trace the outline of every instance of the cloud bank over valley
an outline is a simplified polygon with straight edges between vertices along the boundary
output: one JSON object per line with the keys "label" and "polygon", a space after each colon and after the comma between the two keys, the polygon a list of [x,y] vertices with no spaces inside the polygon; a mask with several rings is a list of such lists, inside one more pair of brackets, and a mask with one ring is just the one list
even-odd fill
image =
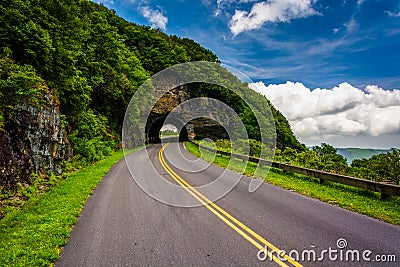
{"label": "cloud bank over valley", "polygon": [[319,88],[312,90],[301,83],[288,81],[284,84],[274,84],[266,85],[262,82],[253,83],[248,86],[266,97],[281,111],[289,121],[296,136],[307,145],[313,145],[322,142],[329,142],[342,147],[347,146],[346,138],[350,140],[354,137],[364,137],[363,141],[370,139],[372,142],[359,145],[373,147],[376,140],[380,139],[379,144],[384,148],[389,148],[395,146],[400,147],[400,90],[387,90],[371,84],[365,88],[357,88],[347,83],[343,83],[334,88],[324,89]]}

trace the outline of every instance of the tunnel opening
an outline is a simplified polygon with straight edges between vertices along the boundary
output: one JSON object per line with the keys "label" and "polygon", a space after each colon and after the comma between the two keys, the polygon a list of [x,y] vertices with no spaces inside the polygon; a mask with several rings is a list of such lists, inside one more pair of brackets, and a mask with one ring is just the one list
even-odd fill
{"label": "tunnel opening", "polygon": [[[153,122],[149,123],[149,120],[146,126],[146,143],[161,143],[161,139],[162,135],[160,135],[161,130],[165,125],[164,123],[167,117],[168,116],[162,116],[152,120]],[[178,119],[173,119],[169,121],[167,125],[171,125],[177,129],[177,135],[173,137],[175,138],[169,138],[172,140],[170,141],[175,140],[180,142],[189,140],[188,139],[188,131],[186,127],[183,122]],[[165,137],[168,138],[170,137]]]}
{"label": "tunnel opening", "polygon": [[160,138],[170,137],[174,137],[179,136],[179,132],[177,128],[174,125],[170,124],[164,124],[160,130],[159,134]]}
{"label": "tunnel opening", "polygon": [[[154,117],[149,119],[146,126],[146,143],[160,143],[163,136],[159,133],[164,129],[168,129],[168,127],[173,127],[176,129],[176,135],[169,137],[164,135],[164,138],[169,138],[168,142],[169,141],[180,141],[178,142],[187,141],[193,139],[200,140],[205,138],[209,138],[213,140],[222,139],[229,139],[229,135],[224,127],[217,122],[211,119],[202,117],[191,120],[187,123],[183,123],[184,120],[181,117],[182,120],[175,118],[171,120],[170,118],[167,124],[165,123],[167,116],[163,115],[163,116]],[[171,125],[167,127],[166,125]]]}
{"label": "tunnel opening", "polygon": [[[148,117],[145,130],[146,136],[146,143],[161,143],[160,131],[165,124],[170,124],[176,127],[179,133],[178,137],[175,136],[175,140],[180,141],[186,141],[190,139],[200,139],[209,138],[214,140],[221,139],[229,139],[229,135],[223,126],[219,122],[207,117],[202,117],[200,114],[204,114],[204,110],[207,106],[206,103],[195,102],[189,105],[182,104],[190,98],[187,92],[188,88],[186,87],[172,89],[158,99]],[[199,109],[200,116],[196,118],[196,113]],[[229,122],[229,117],[225,119]]]}

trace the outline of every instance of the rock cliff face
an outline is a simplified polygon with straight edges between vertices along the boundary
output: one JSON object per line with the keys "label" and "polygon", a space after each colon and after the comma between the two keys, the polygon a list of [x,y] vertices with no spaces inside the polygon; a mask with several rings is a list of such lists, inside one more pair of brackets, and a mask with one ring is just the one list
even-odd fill
{"label": "rock cliff face", "polygon": [[62,172],[60,164],[61,160],[67,160],[71,157],[72,153],[69,143],[62,129],[59,107],[59,100],[53,95],[49,93],[44,96],[44,104],[39,107],[27,104],[21,104],[15,107],[6,117],[3,130],[0,130],[0,185],[7,190],[11,189],[19,183],[30,183],[30,179],[31,173],[36,172],[42,175],[51,172],[58,174]]}

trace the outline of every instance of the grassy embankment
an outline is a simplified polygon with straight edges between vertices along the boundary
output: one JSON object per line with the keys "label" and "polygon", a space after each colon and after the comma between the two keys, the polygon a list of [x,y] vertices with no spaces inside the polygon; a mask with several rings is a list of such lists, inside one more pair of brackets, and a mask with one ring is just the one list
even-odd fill
{"label": "grassy embankment", "polygon": [[[323,184],[319,184],[319,180],[308,176],[286,172],[272,167],[268,173],[268,168],[263,168],[262,177],[267,182],[272,184],[331,204],[353,211],[394,224],[400,225],[400,197],[392,197],[388,200],[384,201],[380,200],[380,195],[378,193],[336,183],[326,182]],[[200,157],[218,166],[225,167],[229,164],[230,157],[222,156],[218,154],[214,156],[212,153],[203,150],[201,154],[198,147],[190,142],[186,142],[186,146],[187,150],[196,156]],[[245,170],[245,175],[249,176],[253,176],[256,167],[256,163],[249,162]],[[233,159],[231,165],[231,169],[236,170],[243,170],[244,166],[242,161],[237,159]]]}
{"label": "grassy embankment", "polygon": [[0,221],[0,266],[47,266],[52,265],[57,259],[61,251],[62,246],[66,244],[71,231],[81,211],[89,196],[110,168],[125,155],[120,151],[80,170],[70,174],[64,179],[57,181],[45,192],[38,191],[30,196],[24,205],[19,209],[10,210]]}

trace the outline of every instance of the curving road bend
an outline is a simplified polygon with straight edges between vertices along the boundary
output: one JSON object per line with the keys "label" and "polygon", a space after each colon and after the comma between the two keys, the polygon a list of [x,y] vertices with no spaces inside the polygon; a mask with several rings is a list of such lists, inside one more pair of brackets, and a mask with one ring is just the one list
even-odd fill
{"label": "curving road bend", "polygon": [[[243,177],[234,189],[213,204],[201,205],[205,198],[212,197],[208,191],[192,189],[188,185],[195,186],[204,185],[212,182],[223,173],[234,178],[236,174],[199,160],[185,150],[182,143],[171,143],[167,145],[156,144],[132,153],[115,165],[103,179],[87,202],[73,231],[57,262],[56,266],[205,266],[354,266],[399,266],[400,258],[400,227],[389,224],[330,205],[265,183],[254,193],[248,193],[249,178]],[[134,174],[148,179],[161,192],[163,187],[158,182],[160,175],[171,183],[184,185],[186,197],[200,206],[191,208],[175,207],[156,200],[143,191],[130,174],[128,165]],[[297,260],[290,262],[279,256],[271,248],[284,250]],[[259,247],[267,245],[268,256],[259,252]],[[166,193],[164,197],[174,201],[177,196]]]}

